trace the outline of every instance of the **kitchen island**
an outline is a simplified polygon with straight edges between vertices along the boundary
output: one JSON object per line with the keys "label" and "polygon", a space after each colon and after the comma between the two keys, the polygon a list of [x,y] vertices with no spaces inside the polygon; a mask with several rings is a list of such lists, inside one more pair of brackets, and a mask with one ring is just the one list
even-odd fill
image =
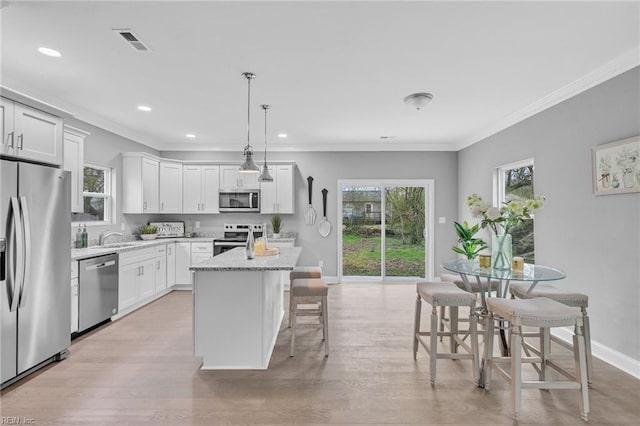
{"label": "kitchen island", "polygon": [[249,260],[245,259],[244,248],[235,248],[189,268],[193,272],[194,334],[194,354],[203,358],[202,369],[267,369],[284,314],[283,299],[283,286],[280,278],[282,271],[293,270],[302,251],[300,247],[281,247],[279,255],[259,257]]}

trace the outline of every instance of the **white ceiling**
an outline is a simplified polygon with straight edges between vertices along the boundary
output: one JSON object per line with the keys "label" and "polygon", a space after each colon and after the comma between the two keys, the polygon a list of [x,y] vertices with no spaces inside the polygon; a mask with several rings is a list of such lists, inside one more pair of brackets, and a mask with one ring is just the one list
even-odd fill
{"label": "white ceiling", "polygon": [[[252,144],[258,152],[264,145],[264,119],[259,104],[272,104],[269,116],[269,150],[458,150],[640,63],[640,2],[401,2],[265,2],[166,2],[36,2],[4,0],[1,17],[1,85],[69,111],[78,118],[160,150],[239,150],[246,142],[247,84],[241,73],[249,70],[258,76],[252,83]],[[138,53],[114,32],[115,28],[131,28],[153,51]],[[435,99],[423,110],[415,111],[402,102],[405,95],[424,91],[433,93]],[[62,58],[50,58],[37,52],[41,45],[61,51]],[[148,114],[135,109],[141,103],[154,108]],[[275,137],[278,132],[287,132],[287,140]],[[193,141],[184,137],[187,132],[198,135]]]}

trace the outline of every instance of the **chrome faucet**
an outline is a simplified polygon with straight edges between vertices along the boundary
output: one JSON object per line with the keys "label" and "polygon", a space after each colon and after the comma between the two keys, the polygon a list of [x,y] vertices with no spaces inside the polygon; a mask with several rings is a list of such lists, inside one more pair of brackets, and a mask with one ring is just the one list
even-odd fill
{"label": "chrome faucet", "polygon": [[99,240],[97,244],[101,246],[105,244],[105,240],[110,237],[113,236],[122,236],[124,235],[120,232],[114,231],[103,231],[99,236]]}

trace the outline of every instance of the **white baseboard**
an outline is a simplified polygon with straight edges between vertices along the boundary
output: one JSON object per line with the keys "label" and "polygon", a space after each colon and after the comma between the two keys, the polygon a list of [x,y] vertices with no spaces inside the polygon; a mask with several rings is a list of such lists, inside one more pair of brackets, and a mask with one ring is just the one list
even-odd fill
{"label": "white baseboard", "polygon": [[[631,375],[640,380],[640,360],[637,360],[592,340],[591,342],[592,350],[592,355],[605,362]],[[570,328],[556,328],[552,330],[552,334],[562,340],[569,343],[573,343],[573,330]]]}

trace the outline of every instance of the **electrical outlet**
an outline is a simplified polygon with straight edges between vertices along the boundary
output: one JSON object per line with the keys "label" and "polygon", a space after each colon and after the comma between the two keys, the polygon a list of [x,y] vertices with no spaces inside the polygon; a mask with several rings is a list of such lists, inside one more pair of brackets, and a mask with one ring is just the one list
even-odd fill
{"label": "electrical outlet", "polygon": [[200,221],[195,221],[195,228],[199,228],[200,226]]}
{"label": "electrical outlet", "polygon": [[124,222],[122,223],[121,224],[121,231],[125,231],[126,227]]}
{"label": "electrical outlet", "polygon": [[441,224],[445,224],[446,222],[446,217],[439,217],[439,223]]}
{"label": "electrical outlet", "polygon": [[323,268],[323,261],[321,260],[320,259],[318,264],[320,268]]}

